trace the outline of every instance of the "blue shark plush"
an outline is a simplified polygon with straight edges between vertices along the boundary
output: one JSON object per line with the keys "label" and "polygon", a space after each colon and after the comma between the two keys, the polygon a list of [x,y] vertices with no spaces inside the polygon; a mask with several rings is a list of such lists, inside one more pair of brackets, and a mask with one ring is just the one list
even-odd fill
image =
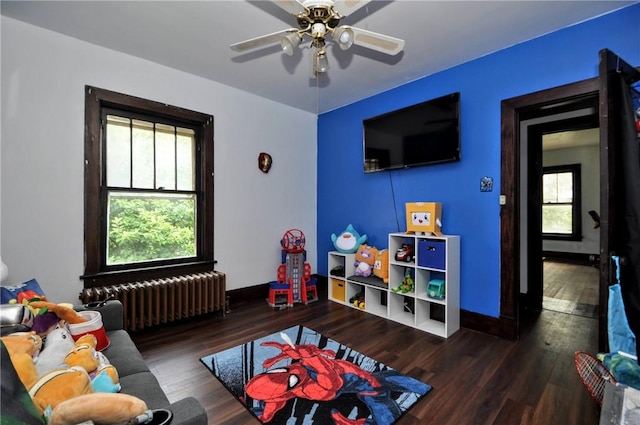
{"label": "blue shark plush", "polygon": [[364,244],[367,239],[367,235],[361,235],[355,230],[350,223],[345,230],[341,233],[339,235],[333,234],[331,236],[332,241],[336,250],[342,253],[355,253],[360,245]]}

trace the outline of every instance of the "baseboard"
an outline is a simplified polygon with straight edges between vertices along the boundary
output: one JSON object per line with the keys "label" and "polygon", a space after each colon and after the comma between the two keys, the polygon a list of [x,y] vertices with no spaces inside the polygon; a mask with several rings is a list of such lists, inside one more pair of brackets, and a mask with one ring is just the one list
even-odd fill
{"label": "baseboard", "polygon": [[[476,331],[496,336],[501,336],[500,325],[500,319],[464,310],[460,310],[460,322],[461,326]],[[231,310],[235,307],[254,301],[267,299],[269,290],[269,283],[266,283],[227,291]],[[320,299],[326,299],[328,292],[328,277],[319,275],[313,275],[317,280],[318,295]]]}
{"label": "baseboard", "polygon": [[[250,302],[267,299],[269,294],[269,282],[266,283],[227,291],[227,296],[229,299],[230,308],[232,309],[236,306],[242,305]],[[327,284],[328,280],[325,276],[315,275],[311,275],[316,278],[317,282],[316,285],[318,292],[318,299],[327,298]]]}
{"label": "baseboard", "polygon": [[460,309],[460,322],[461,326],[472,330],[496,336],[501,336],[500,325],[500,319],[493,317]]}
{"label": "baseboard", "polygon": [[568,252],[548,251],[542,251],[543,259],[582,265],[598,265],[600,261],[600,254],[575,253]]}

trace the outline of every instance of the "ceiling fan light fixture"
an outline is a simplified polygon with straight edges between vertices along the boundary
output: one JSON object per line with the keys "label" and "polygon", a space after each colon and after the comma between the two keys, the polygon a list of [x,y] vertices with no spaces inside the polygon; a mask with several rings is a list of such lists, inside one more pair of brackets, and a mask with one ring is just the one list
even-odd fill
{"label": "ceiling fan light fixture", "polygon": [[334,40],[336,41],[342,50],[346,50],[350,48],[353,44],[354,40],[354,34],[350,27],[343,26],[335,29],[333,35]]}
{"label": "ceiling fan light fixture", "polygon": [[284,53],[292,57],[295,51],[295,50],[300,43],[301,37],[296,33],[290,33],[281,38],[280,43],[282,49]]}
{"label": "ceiling fan light fixture", "polygon": [[315,60],[315,72],[318,73],[323,73],[328,71],[330,67],[329,64],[325,49],[323,48],[317,50]]}

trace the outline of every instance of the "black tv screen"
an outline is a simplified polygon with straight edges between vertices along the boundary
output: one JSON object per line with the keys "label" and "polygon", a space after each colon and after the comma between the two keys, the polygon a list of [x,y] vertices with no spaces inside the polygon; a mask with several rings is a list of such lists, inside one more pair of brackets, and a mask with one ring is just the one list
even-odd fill
{"label": "black tv screen", "polygon": [[364,172],[371,172],[455,161],[460,161],[459,106],[459,93],[453,93],[435,99],[378,116],[363,120]]}

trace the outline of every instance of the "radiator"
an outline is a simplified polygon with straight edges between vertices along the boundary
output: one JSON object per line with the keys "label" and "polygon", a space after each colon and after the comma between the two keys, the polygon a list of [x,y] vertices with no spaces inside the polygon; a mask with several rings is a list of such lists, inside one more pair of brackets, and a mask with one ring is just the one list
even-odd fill
{"label": "radiator", "polygon": [[80,294],[80,300],[85,304],[90,302],[101,301],[111,297],[120,301],[123,305],[123,318],[125,330],[134,331],[160,324],[175,321],[216,311],[226,314],[226,274],[214,271],[186,275],[162,279],[121,284],[84,289]]}

